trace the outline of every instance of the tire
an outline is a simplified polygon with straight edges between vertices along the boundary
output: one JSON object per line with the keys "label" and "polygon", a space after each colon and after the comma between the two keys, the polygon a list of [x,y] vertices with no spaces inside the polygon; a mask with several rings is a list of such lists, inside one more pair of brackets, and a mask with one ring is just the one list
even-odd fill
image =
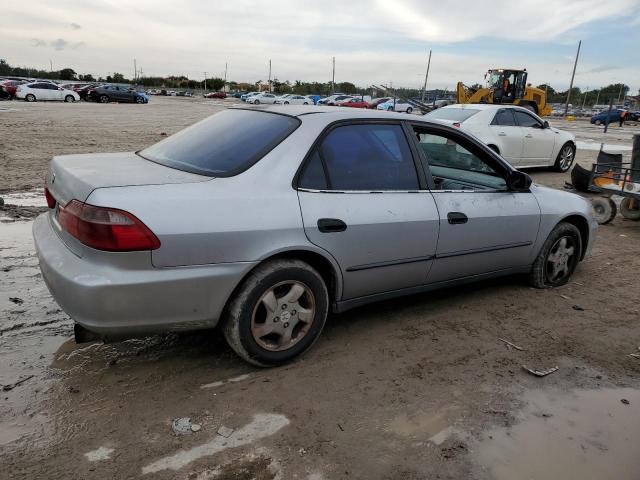
{"label": "tire", "polygon": [[[329,306],[329,298],[327,288],[320,274],[308,264],[298,260],[274,260],[259,266],[245,279],[230,301],[223,315],[222,330],[226,340],[230,346],[241,358],[254,365],[264,367],[280,365],[286,363],[310,348],[319,336],[325,324]],[[297,292],[302,288],[304,292],[294,301],[286,302],[286,297],[295,293],[292,285],[298,285]],[[303,321],[300,313],[305,310],[308,322]],[[272,314],[266,304],[273,304]],[[273,294],[272,301],[268,301],[270,290]],[[289,336],[289,342],[282,346],[281,342],[287,342],[287,331]]]}
{"label": "tire", "polygon": [[68,103],[72,103],[75,102],[75,98],[71,95],[67,95],[66,97],[65,95],[64,101]]}
{"label": "tire", "polygon": [[576,147],[572,142],[566,142],[561,148],[559,152],[553,167],[554,170],[560,172],[567,172],[571,167],[575,159]]}
{"label": "tire", "polygon": [[290,103],[287,101],[285,101],[284,104],[287,105]]}
{"label": "tire", "polygon": [[25,101],[30,102],[35,102],[36,100],[36,99],[35,95],[31,94],[27,94],[25,97]]}
{"label": "tire", "polygon": [[410,107],[408,107],[406,111],[407,115],[408,114],[412,113],[413,109]]}
{"label": "tire", "polygon": [[144,102],[144,98],[140,96],[136,96],[138,97],[135,97],[135,103],[139,104],[143,104]]}
{"label": "tire", "polygon": [[596,126],[597,124],[598,126],[602,124],[602,121],[601,120],[597,120],[594,122]]}
{"label": "tire", "polygon": [[106,95],[100,95],[98,99],[100,103],[109,103],[109,97]]}
{"label": "tire", "polygon": [[636,221],[640,220],[640,200],[629,197],[624,197],[620,204],[620,212],[624,218]]}
{"label": "tire", "polygon": [[260,101],[256,99],[253,103],[256,105],[259,105],[260,103]]}
{"label": "tire", "polygon": [[552,231],[543,245],[533,265],[530,275],[530,284],[536,288],[551,288],[566,284],[574,272],[580,260],[582,249],[582,238],[577,227],[569,223],[560,222]]}
{"label": "tire", "polygon": [[617,207],[614,201],[609,198],[603,197],[593,197],[591,200],[592,205],[592,209],[594,217],[598,224],[603,225],[608,223],[612,221],[615,217],[617,213]]}
{"label": "tire", "polygon": [[308,105],[308,102],[303,102],[304,105]]}

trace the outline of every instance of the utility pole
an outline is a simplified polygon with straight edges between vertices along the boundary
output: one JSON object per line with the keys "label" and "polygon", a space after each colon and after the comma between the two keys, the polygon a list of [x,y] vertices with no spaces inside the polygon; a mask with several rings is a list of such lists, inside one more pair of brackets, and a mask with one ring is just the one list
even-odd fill
{"label": "utility pole", "polygon": [[227,73],[228,64],[226,61],[225,63],[225,69],[224,80],[224,84],[223,91],[227,92],[226,91],[227,75]]}
{"label": "utility pole", "polygon": [[206,94],[207,89],[206,85],[207,73],[205,70],[204,75],[204,90]]}
{"label": "utility pole", "polygon": [[621,100],[621,98],[624,86],[624,83],[621,84],[621,85],[617,103],[620,104]]}
{"label": "utility pole", "polygon": [[269,71],[268,80],[269,92],[273,91],[272,90],[272,86],[271,88],[272,83],[271,82],[271,78],[272,66],[271,59],[269,59]]}
{"label": "utility pole", "polygon": [[588,85],[584,94],[583,101],[583,103],[582,108],[584,109],[586,101],[586,100],[588,93],[588,87],[589,89]]}
{"label": "utility pole", "polygon": [[598,105],[598,104],[600,93],[602,89],[599,89],[597,93],[597,95],[596,100],[594,105]]}
{"label": "utility pole", "polygon": [[568,112],[570,97],[573,86],[574,79],[578,60],[581,46],[581,41],[580,39],[579,43],[575,61],[574,64],[571,80],[568,92],[567,93],[567,97],[565,107],[564,116],[566,117]]}
{"label": "utility pole", "polygon": [[50,60],[50,71],[53,72],[52,60]]}
{"label": "utility pole", "polygon": [[138,80],[137,79],[137,69],[136,60],[134,57],[133,61],[134,69],[134,81]]}
{"label": "utility pole", "polygon": [[422,95],[421,100],[423,102],[425,101],[425,97],[427,84],[430,66],[431,56],[432,52],[430,49],[428,60],[426,73],[425,78]]}
{"label": "utility pole", "polygon": [[335,56],[333,56],[332,59],[332,94],[335,93]]}

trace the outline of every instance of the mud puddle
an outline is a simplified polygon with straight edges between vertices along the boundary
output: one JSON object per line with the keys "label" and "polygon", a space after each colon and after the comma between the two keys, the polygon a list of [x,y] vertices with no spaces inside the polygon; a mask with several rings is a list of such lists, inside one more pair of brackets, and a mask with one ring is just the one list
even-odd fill
{"label": "mud puddle", "polygon": [[539,479],[550,480],[576,478],[583,480],[613,478],[618,480],[637,479],[640,471],[640,459],[638,452],[640,441],[640,390],[625,388],[616,389],[560,391],[532,391],[525,395],[526,406],[519,415],[519,422],[513,426],[496,428],[486,432],[474,451],[475,460],[491,478],[498,480],[525,479]]}

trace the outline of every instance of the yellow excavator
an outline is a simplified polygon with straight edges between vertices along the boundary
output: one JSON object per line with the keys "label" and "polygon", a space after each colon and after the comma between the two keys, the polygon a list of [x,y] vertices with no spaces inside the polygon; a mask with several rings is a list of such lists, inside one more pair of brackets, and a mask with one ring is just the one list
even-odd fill
{"label": "yellow excavator", "polygon": [[552,109],[547,100],[545,91],[527,84],[527,69],[501,69],[490,69],[485,76],[487,87],[475,88],[467,87],[462,82],[458,82],[456,91],[457,97],[457,102],[462,104],[473,103],[512,104],[521,106],[530,110],[541,116],[546,116],[551,114]]}

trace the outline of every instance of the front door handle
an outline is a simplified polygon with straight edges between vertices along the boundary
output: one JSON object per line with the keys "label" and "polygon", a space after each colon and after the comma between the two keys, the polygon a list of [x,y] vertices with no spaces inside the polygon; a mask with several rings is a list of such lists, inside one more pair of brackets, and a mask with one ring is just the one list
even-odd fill
{"label": "front door handle", "polygon": [[464,213],[458,212],[449,212],[447,215],[448,223],[451,224],[462,224],[467,223],[468,219],[468,218]]}
{"label": "front door handle", "polygon": [[347,229],[347,224],[343,221],[339,219],[326,218],[322,218],[317,221],[318,228],[320,232],[325,233],[331,233],[342,232]]}
{"label": "front door handle", "polygon": [[524,138],[532,138],[534,137],[530,134],[528,134],[524,136],[526,137]]}
{"label": "front door handle", "polygon": [[504,132],[500,132],[499,131],[498,136],[506,136],[508,135]]}

